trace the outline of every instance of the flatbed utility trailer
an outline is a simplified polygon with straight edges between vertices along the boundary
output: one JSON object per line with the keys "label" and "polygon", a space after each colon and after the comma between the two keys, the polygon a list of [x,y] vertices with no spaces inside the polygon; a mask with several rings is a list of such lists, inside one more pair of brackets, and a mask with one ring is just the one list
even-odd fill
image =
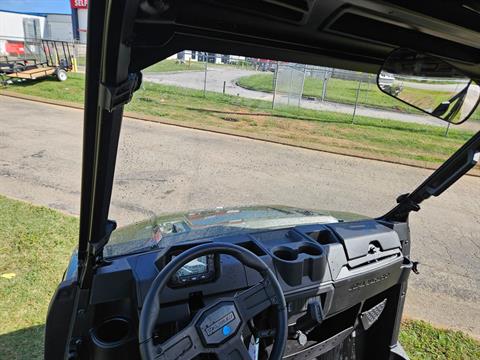
{"label": "flatbed utility trailer", "polygon": [[12,78],[24,79],[33,80],[55,74],[57,70],[57,68],[53,67],[40,65],[39,67],[31,68],[33,69],[19,71],[10,73],[11,74],[7,74],[7,77]]}
{"label": "flatbed utility trailer", "polygon": [[3,82],[8,84],[8,81],[22,80],[35,80],[54,75],[60,81],[65,81],[67,78],[67,72],[73,70],[73,58],[69,43],[64,41],[45,40],[41,40],[41,47],[40,62],[35,59],[10,59],[4,56],[0,61],[2,65]]}
{"label": "flatbed utility trailer", "polygon": [[0,57],[0,74],[10,74],[15,72],[19,72],[37,67],[38,61],[36,58],[26,58],[10,57],[5,55]]}

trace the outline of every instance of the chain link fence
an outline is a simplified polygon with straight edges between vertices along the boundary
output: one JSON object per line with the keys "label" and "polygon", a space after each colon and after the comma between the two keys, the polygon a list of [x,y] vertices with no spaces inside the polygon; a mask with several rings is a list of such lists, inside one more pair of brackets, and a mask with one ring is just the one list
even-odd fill
{"label": "chain link fence", "polygon": [[273,103],[273,108],[278,108],[286,106],[295,106],[300,107],[302,99],[303,92],[306,73],[306,66],[301,64],[289,63],[281,63],[283,64],[278,64],[276,69],[273,84],[274,88]]}
{"label": "chain link fence", "polygon": [[[376,75],[339,69],[278,62],[273,75],[272,88],[264,90],[273,92],[272,107],[276,109],[295,106],[301,109],[309,109],[327,112],[324,115],[332,120],[349,117],[353,123],[356,116],[362,115],[377,118],[396,118],[401,121],[414,120],[413,116],[421,116],[420,112],[382,93],[376,86]],[[269,75],[258,75],[264,78],[264,84],[267,84]],[[239,81],[243,84],[249,85],[248,81]]]}
{"label": "chain link fence", "polygon": [[[376,82],[376,74],[371,74],[340,69],[257,59],[233,58],[225,55],[198,53],[194,56],[192,51],[189,56],[182,54],[154,65],[144,71],[144,88],[148,88],[149,83],[170,87],[156,88],[160,91],[172,92],[186,96],[201,96],[205,99],[232,105],[240,105],[250,109],[250,112],[258,112],[266,109],[307,117],[312,115],[312,111],[321,112],[321,118],[325,121],[354,123],[362,118],[396,121],[426,125],[448,126],[444,122],[435,119],[385,94],[378,89]],[[209,107],[208,101],[203,101],[202,107]],[[222,99],[223,94],[229,98]],[[192,101],[192,105],[200,101]]]}
{"label": "chain link fence", "polygon": [[[143,89],[150,89],[149,96],[153,96],[158,91],[158,97],[162,97],[161,93],[182,95],[190,107],[196,106],[209,108],[214,105],[223,104],[221,108],[227,108],[226,104],[248,108],[250,112],[268,110],[279,111],[308,116],[311,111],[322,112],[322,120],[329,121],[355,122],[359,116],[377,119],[385,119],[424,124],[443,124],[413,108],[381,92],[376,85],[376,75],[333,68],[247,58],[239,56],[190,51],[184,51],[144,70],[144,82]],[[5,39],[0,37],[0,56],[21,59],[34,58],[42,62],[41,39]],[[84,72],[86,64],[86,45],[74,42],[70,44],[78,72]],[[474,118],[480,119],[480,111],[476,111]],[[210,99],[210,103],[200,99]]]}

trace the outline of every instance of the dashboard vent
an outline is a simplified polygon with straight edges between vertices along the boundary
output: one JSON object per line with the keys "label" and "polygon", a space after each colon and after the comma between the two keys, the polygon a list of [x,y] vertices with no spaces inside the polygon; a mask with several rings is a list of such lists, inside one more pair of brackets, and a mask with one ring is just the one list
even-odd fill
{"label": "dashboard vent", "polygon": [[268,17],[272,17],[294,22],[301,22],[310,11],[314,0],[245,0],[241,1],[235,0],[212,0],[217,4],[229,7],[233,7],[238,9]]}

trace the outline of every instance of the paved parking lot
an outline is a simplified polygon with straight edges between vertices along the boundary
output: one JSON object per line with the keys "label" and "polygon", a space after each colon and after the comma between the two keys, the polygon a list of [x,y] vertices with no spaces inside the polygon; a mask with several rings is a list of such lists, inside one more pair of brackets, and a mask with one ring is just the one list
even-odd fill
{"label": "paved parking lot", "polygon": [[[409,191],[428,175],[431,171],[374,161],[364,160],[206,132],[134,120],[126,119],[122,130],[111,217],[123,224],[142,219],[153,212],[167,212],[198,208],[252,204],[280,204],[312,208],[350,211],[372,216],[380,215],[394,205],[396,196]],[[420,213],[412,214],[413,258],[420,261],[420,276],[413,275],[407,301],[407,316],[426,319],[440,325],[464,329],[480,338],[480,239],[480,178],[466,177],[441,197],[428,200]],[[5,195],[56,208],[71,214],[78,214],[80,189],[82,111],[0,96],[0,193]]]}

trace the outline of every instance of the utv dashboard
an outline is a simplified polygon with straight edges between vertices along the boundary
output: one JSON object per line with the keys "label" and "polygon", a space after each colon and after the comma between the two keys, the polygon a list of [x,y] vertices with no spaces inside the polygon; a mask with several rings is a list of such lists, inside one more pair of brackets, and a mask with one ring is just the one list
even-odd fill
{"label": "utv dashboard", "polygon": [[[261,258],[276,275],[285,296],[291,333],[284,358],[290,359],[333,358],[340,356],[359,359],[388,358],[397,350],[401,352],[396,340],[399,324],[397,316],[402,311],[406,284],[412,265],[408,257],[409,248],[408,229],[405,224],[384,223],[374,220],[305,225],[271,230],[253,230],[232,235],[200,239],[142,253],[123,256],[108,260],[104,265],[98,268],[92,284],[90,305],[96,308],[89,340],[90,358],[117,359],[126,353],[138,354],[137,330],[139,315],[152,283],[162,268],[181,252],[204,243],[227,243],[239,245]],[[256,284],[261,280],[260,275],[231,256],[222,254],[200,258],[194,273],[186,274],[190,269],[170,280],[161,297],[161,307],[157,325],[159,339],[166,338],[187,323],[198,309],[213,303],[226,294],[233,294]],[[65,329],[55,329],[56,320],[70,304],[72,281],[67,278],[58,289],[52,302],[47,321],[46,352],[58,349],[58,339],[64,336]],[[301,345],[294,334],[300,330],[308,340],[307,345]],[[124,324],[124,333],[116,335],[118,330],[104,330],[112,326],[111,321],[120,322],[113,328],[121,329],[120,323]],[[383,336],[386,329],[393,334],[391,338]],[[314,304],[318,306],[316,316],[312,311]],[[48,346],[55,341],[57,346]]]}

